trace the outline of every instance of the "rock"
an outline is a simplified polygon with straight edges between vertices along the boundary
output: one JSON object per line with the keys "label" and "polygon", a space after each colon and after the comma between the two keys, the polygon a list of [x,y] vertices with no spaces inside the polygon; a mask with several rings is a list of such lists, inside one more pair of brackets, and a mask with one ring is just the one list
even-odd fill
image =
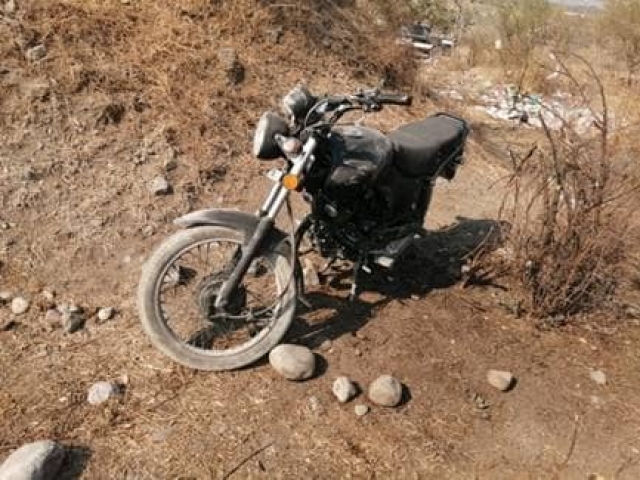
{"label": "rock", "polygon": [[505,391],[509,390],[513,385],[515,378],[512,373],[505,371],[489,370],[487,374],[487,379],[488,383],[498,390]]}
{"label": "rock", "polygon": [[605,373],[600,370],[591,370],[590,375],[591,379],[597,384],[602,386],[606,385],[607,381],[607,379]]}
{"label": "rock", "polygon": [[10,291],[4,290],[0,292],[0,304],[5,304],[11,301],[13,297],[12,293]]}
{"label": "rock", "polygon": [[627,305],[625,308],[625,314],[627,318],[632,319],[640,319],[640,306],[632,305]]}
{"label": "rock", "polygon": [[320,402],[317,396],[311,396],[308,401],[309,401],[309,406],[311,410],[311,411],[316,412],[320,410],[321,408]]}
{"label": "rock", "polygon": [[369,411],[369,407],[367,405],[359,404],[354,407],[355,414],[359,417],[362,417],[366,415]]}
{"label": "rock", "polygon": [[218,60],[222,69],[223,69],[226,75],[228,83],[231,85],[237,85],[243,82],[245,77],[245,68],[240,62],[236,51],[231,48],[223,48],[218,51]]}
{"label": "rock", "polygon": [[16,9],[16,5],[15,0],[5,0],[4,5],[4,13],[7,15],[12,15],[15,13]]}
{"label": "rock", "polygon": [[282,376],[290,380],[304,380],[312,377],[315,371],[315,356],[309,349],[303,346],[282,344],[276,347],[269,353],[269,361],[272,367]]}
{"label": "rock", "polygon": [[356,396],[357,392],[356,386],[349,378],[345,376],[341,376],[334,381],[332,389],[333,393],[340,403],[346,403],[351,399]]}
{"label": "rock", "polygon": [[20,85],[20,89],[23,96],[27,99],[32,102],[37,101],[44,101],[48,99],[50,95],[51,91],[50,85],[46,82],[38,80],[32,81],[25,81]]}
{"label": "rock", "polygon": [[270,42],[274,44],[279,44],[281,40],[284,33],[283,28],[281,27],[277,27],[267,31],[267,36]]}
{"label": "rock", "polygon": [[49,440],[45,440],[24,445],[12,453],[4,462],[0,467],[0,480],[54,480],[57,476],[65,456],[65,449],[59,444]]}
{"label": "rock", "polygon": [[26,51],[26,56],[27,60],[34,62],[42,59],[46,57],[47,53],[47,48],[43,45],[37,45],[37,46],[30,48]]}
{"label": "rock", "polygon": [[45,320],[47,323],[54,324],[61,324],[62,322],[62,315],[57,309],[53,308],[46,311],[45,316]]}
{"label": "rock", "polygon": [[11,305],[11,310],[14,315],[21,315],[25,313],[29,310],[30,306],[29,301],[22,297],[17,297],[12,300]]}
{"label": "rock", "polygon": [[151,185],[151,190],[154,195],[167,195],[172,192],[172,188],[166,178],[162,176],[157,176],[153,181]]}
{"label": "rock", "polygon": [[326,352],[330,351],[333,345],[333,343],[331,339],[325,338],[324,340],[323,338],[318,347],[318,351]]}
{"label": "rock", "polygon": [[308,286],[320,286],[320,279],[317,271],[310,259],[305,259],[304,262],[305,265],[303,270],[305,285]]}
{"label": "rock", "polygon": [[17,322],[13,319],[6,319],[4,320],[0,320],[0,332],[3,332],[8,331],[13,329],[17,326]]}
{"label": "rock", "polygon": [[51,290],[43,290],[42,295],[43,298],[48,302],[53,302],[55,299],[55,292]]}
{"label": "rock", "polygon": [[102,381],[94,384],[89,388],[87,399],[91,405],[99,405],[109,400],[110,398],[121,395],[121,388],[117,383]]}
{"label": "rock", "polygon": [[74,305],[62,305],[57,308],[61,315],[61,324],[63,329],[66,333],[71,334],[83,328],[86,321],[83,310]]}
{"label": "rock", "polygon": [[104,322],[110,320],[115,314],[115,309],[112,307],[104,307],[106,308],[101,308],[98,312],[97,316],[99,321]]}
{"label": "rock", "polygon": [[395,378],[389,375],[382,375],[370,384],[368,394],[370,400],[379,405],[387,407],[394,407],[398,405],[402,398],[402,384]]}

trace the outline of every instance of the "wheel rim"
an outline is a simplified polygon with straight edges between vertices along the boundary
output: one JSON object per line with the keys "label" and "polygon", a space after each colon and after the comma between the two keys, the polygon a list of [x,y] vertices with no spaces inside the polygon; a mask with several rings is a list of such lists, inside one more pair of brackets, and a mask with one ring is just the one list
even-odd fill
{"label": "wheel rim", "polygon": [[175,253],[157,278],[154,293],[156,314],[169,334],[184,347],[200,355],[216,357],[232,355],[250,349],[267,336],[287,299],[282,289],[286,282],[276,271],[276,258],[274,254],[256,259],[250,270],[245,276],[237,294],[230,299],[232,315],[210,317],[205,315],[215,300],[215,293],[231,270],[233,258],[239,254],[242,243],[234,238],[215,238],[195,242]]}

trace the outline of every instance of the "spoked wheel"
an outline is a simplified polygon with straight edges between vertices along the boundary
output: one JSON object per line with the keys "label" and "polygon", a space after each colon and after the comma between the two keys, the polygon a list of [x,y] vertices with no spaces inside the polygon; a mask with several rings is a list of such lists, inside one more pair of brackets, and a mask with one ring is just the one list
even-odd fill
{"label": "spoked wheel", "polygon": [[245,234],[232,228],[207,226],[181,231],[171,237],[154,253],[145,266],[139,288],[139,308],[143,328],[157,348],[176,361],[191,368],[206,370],[232,370],[251,364],[268,353],[283,337],[291,324],[295,311],[296,292],[292,271],[289,245],[284,243],[268,248],[253,263],[240,286],[232,296],[224,314],[214,308],[218,292],[240,257]]}

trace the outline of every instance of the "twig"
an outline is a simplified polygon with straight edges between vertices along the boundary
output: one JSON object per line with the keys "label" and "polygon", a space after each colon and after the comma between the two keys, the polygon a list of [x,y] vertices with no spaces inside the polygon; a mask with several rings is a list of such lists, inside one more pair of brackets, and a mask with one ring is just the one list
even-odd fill
{"label": "twig", "polygon": [[265,450],[273,445],[273,442],[272,442],[254,451],[245,457],[239,462],[227,473],[223,476],[223,480],[227,480],[229,478],[234,474],[244,465],[253,458]]}

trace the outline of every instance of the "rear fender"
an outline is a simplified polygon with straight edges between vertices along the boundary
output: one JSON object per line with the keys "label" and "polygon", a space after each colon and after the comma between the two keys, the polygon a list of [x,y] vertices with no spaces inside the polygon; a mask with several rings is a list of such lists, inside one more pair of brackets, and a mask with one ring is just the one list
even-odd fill
{"label": "rear fender", "polygon": [[[193,212],[178,218],[173,222],[178,226],[185,229],[193,228],[203,226],[215,226],[233,228],[244,232],[244,243],[246,244],[253,235],[258,225],[260,219],[255,215],[235,210],[225,209],[208,209]],[[269,234],[267,241],[264,245],[274,245],[280,243],[287,238],[287,235],[276,227],[274,227]]]}

